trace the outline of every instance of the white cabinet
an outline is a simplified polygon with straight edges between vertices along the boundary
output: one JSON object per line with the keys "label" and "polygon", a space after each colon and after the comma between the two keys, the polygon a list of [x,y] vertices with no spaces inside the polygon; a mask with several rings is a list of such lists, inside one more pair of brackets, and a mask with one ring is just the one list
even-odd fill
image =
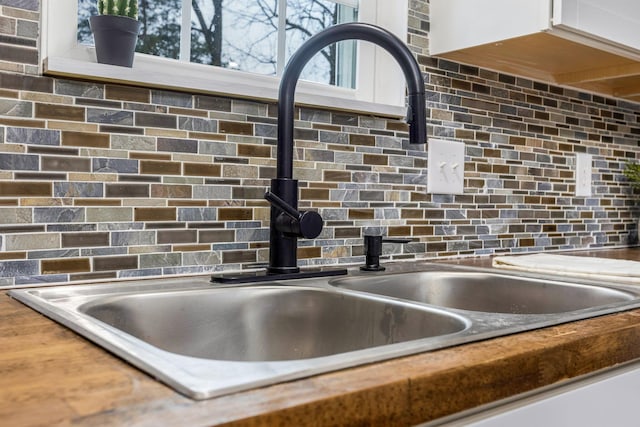
{"label": "white cabinet", "polygon": [[550,0],[431,0],[430,7],[431,30],[430,37],[430,53],[434,55],[497,42],[549,30],[550,20]]}
{"label": "white cabinet", "polygon": [[[553,2],[552,19],[553,28],[567,31],[602,42],[611,46],[615,46],[623,49],[630,48],[634,50],[640,50],[640,8],[640,3],[636,0],[557,0]],[[629,51],[634,56],[640,53]]]}
{"label": "white cabinet", "polygon": [[510,0],[431,0],[430,7],[431,32],[430,37],[430,54],[464,63],[600,93],[640,101],[640,6],[640,2],[636,0]]}
{"label": "white cabinet", "polygon": [[640,413],[637,407],[638,397],[640,397],[640,365],[636,364],[615,369],[580,380],[573,381],[570,385],[558,387],[498,406],[480,411],[472,415],[452,418],[431,424],[446,427],[462,426],[469,427],[540,427],[566,427],[570,426],[591,427],[613,426],[618,427],[635,427],[640,425]]}

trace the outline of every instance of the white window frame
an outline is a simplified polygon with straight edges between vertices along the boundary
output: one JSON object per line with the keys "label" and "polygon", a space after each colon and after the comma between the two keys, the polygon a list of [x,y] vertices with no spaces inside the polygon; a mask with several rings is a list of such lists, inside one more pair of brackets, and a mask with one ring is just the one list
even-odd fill
{"label": "white window frame", "polygon": [[[113,66],[97,63],[93,47],[82,45],[77,42],[77,0],[42,0],[42,39],[41,43],[42,73],[53,76],[76,77],[98,81],[141,85],[156,88],[168,89],[271,101],[277,100],[279,77],[262,75],[136,53],[133,68]],[[401,70],[390,55],[372,44],[364,42],[359,44],[356,89],[343,88],[305,81],[299,81],[296,94],[296,103],[303,105],[325,107],[342,110],[363,112],[400,117],[405,115],[405,81]],[[407,36],[408,1],[360,0],[359,21],[371,23],[384,27],[405,41]]]}

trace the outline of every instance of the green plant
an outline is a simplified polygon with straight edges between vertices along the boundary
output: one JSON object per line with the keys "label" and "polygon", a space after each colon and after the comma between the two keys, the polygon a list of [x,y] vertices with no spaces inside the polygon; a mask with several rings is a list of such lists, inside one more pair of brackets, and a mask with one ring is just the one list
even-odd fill
{"label": "green plant", "polygon": [[137,20],[138,16],[138,0],[98,0],[97,5],[99,14],[104,15],[114,15],[125,16]]}
{"label": "green plant", "polygon": [[640,163],[636,163],[631,161],[629,161],[625,164],[625,168],[623,172],[624,175],[630,183],[632,187],[640,189]]}

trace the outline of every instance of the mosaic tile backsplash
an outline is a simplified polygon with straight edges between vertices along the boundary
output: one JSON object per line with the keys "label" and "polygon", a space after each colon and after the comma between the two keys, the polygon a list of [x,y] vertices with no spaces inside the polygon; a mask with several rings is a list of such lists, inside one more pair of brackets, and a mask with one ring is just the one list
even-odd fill
{"label": "mosaic tile backsplash", "polygon": [[[0,0],[0,279],[0,286],[211,272],[246,268],[268,261],[268,205],[262,196],[275,172],[276,108],[271,103],[39,76],[37,55],[39,6],[38,0]],[[397,119],[309,108],[297,109],[294,177],[301,180],[300,207],[318,210],[326,220],[324,231],[315,241],[299,241],[300,265],[363,263],[362,230],[372,227],[389,236],[414,238],[411,244],[385,246],[385,253],[395,260],[407,260],[626,245],[635,238],[636,198],[622,176],[625,162],[639,157],[640,105],[428,57],[429,10],[427,1],[411,0],[407,40],[427,76],[429,137],[465,142],[465,195],[431,195],[426,189],[427,149],[407,144],[407,126]],[[589,152],[594,158],[592,197],[575,197],[574,153]]]}

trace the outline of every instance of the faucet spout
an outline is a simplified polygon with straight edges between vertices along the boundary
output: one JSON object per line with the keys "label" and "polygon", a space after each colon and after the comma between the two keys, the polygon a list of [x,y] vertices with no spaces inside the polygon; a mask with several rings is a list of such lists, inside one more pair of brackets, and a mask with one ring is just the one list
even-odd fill
{"label": "faucet spout", "polygon": [[392,55],[400,66],[404,74],[408,89],[408,110],[407,121],[410,127],[409,132],[409,142],[413,144],[427,143],[426,105],[424,80],[417,63],[411,52],[403,42],[390,32],[380,27],[364,23],[347,23],[332,26],[310,38],[290,59],[283,73],[279,90],[278,114],[277,169],[277,178],[292,178],[293,160],[294,106],[295,91],[299,77],[304,67],[313,56],[327,46],[340,41],[356,39],[370,42],[380,46]]}
{"label": "faucet spout", "polygon": [[[396,59],[403,71],[408,88],[408,103],[409,143],[426,143],[427,138],[425,88],[423,78],[418,65],[410,50],[401,40],[386,30],[373,25],[362,23],[348,23],[333,26],[311,37],[290,59],[283,74],[279,88],[278,115],[277,164],[276,178],[271,180],[271,191],[264,197],[271,202],[270,243],[269,266],[267,270],[269,274],[291,275],[300,272],[297,263],[297,241],[298,237],[315,238],[322,231],[322,220],[318,214],[309,216],[310,212],[298,212],[298,181],[293,179],[294,117],[294,100],[296,86],[303,68],[314,55],[326,46],[340,41],[355,39],[371,42],[384,48]],[[302,223],[301,218],[307,218],[308,225]]]}

